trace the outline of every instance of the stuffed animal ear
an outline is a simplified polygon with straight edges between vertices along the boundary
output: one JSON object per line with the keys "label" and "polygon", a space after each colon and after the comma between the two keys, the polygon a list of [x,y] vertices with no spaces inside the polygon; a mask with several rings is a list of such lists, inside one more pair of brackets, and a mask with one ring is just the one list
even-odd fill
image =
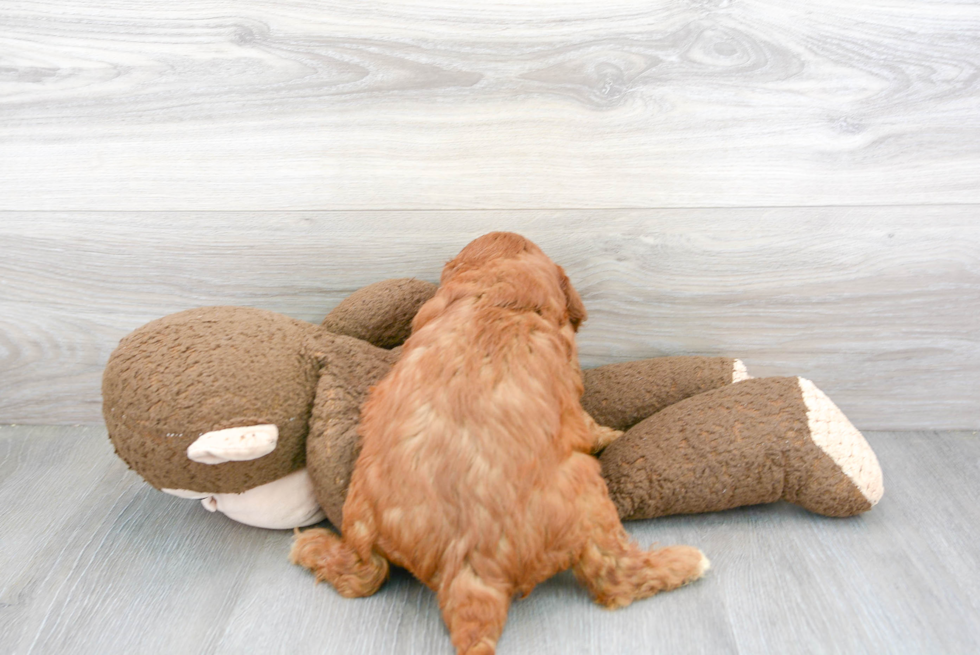
{"label": "stuffed animal ear", "polygon": [[278,427],[272,424],[259,425],[231,428],[204,433],[187,448],[187,457],[194,462],[212,465],[233,461],[247,461],[257,459],[270,453],[275,449],[278,439]]}

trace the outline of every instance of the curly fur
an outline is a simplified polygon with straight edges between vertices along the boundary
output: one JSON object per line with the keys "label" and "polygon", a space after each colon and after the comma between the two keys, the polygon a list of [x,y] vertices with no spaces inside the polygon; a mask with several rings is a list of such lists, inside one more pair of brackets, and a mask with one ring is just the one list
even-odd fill
{"label": "curly fur", "polygon": [[389,561],[404,567],[436,592],[451,638],[459,653],[493,653],[514,594],[527,595],[536,584],[569,567],[600,604],[613,608],[699,578],[708,564],[698,549],[679,545],[645,553],[630,541],[611,502],[596,459],[588,454],[619,434],[597,426],[579,405],[583,388],[574,333],[587,315],[581,300],[562,269],[530,241],[512,233],[492,233],[474,241],[445,267],[438,293],[419,310],[401,359],[373,390],[363,408],[360,429],[363,443],[343,510],[343,539],[326,530],[309,530],[297,536],[291,558],[335,586],[345,597],[371,594],[385,581]]}

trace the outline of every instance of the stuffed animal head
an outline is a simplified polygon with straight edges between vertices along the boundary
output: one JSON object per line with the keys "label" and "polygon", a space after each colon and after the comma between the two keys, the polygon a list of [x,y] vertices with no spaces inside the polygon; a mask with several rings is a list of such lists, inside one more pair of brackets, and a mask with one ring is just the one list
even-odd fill
{"label": "stuffed animal head", "polygon": [[317,379],[316,361],[304,355],[304,344],[317,327],[264,310],[235,307],[211,307],[185,311],[148,323],[122,340],[108,362],[103,379],[104,415],[111,439],[119,456],[154,487],[187,492],[238,493],[281,478],[304,465],[306,433]]}
{"label": "stuffed animal head", "polygon": [[[321,404],[329,410],[320,422],[357,423],[360,399],[373,378],[384,373],[394,357],[357,338],[332,334],[327,329],[264,310],[238,307],[209,307],[181,312],[151,322],[124,338],[109,359],[103,378],[103,412],[109,435],[118,455],[152,486],[179,497],[201,499],[205,507],[251,525],[286,528],[313,523],[324,518],[306,470],[307,438],[319,390]],[[389,280],[365,289],[344,301],[323,322],[340,332],[354,332],[389,346],[397,346],[408,332],[415,310],[433,293],[436,286],[416,280]],[[357,388],[334,388],[330,385],[350,385]]]}

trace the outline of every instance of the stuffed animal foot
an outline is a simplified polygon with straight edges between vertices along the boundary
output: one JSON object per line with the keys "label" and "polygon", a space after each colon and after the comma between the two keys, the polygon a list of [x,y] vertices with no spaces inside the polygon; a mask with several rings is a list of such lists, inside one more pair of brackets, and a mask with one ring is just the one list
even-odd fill
{"label": "stuffed animal foot", "polygon": [[591,454],[597,454],[623,435],[623,431],[599,425],[591,416],[586,413],[585,415],[588,428],[592,439],[592,443],[590,451]]}
{"label": "stuffed animal foot", "polygon": [[864,438],[825,394],[809,381],[801,378],[755,378],[693,396],[670,406],[636,425],[603,452],[600,460],[613,502],[624,519],[640,519],[673,514],[706,512],[785,499],[814,512],[830,516],[851,516],[868,510],[883,496],[881,466]]}

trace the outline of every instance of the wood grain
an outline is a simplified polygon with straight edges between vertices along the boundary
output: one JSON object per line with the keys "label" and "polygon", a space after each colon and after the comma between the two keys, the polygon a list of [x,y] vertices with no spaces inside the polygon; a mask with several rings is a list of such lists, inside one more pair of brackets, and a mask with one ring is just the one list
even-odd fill
{"label": "wood grain", "polygon": [[442,0],[370,3],[245,0],[233,4],[212,0],[113,3],[79,0],[51,3],[9,0],[0,9],[0,210],[196,210],[560,208],[943,204],[980,202],[980,4],[920,0],[864,3],[824,0],[800,4],[755,0],[514,2],[495,0],[470,5]]}
{"label": "wood grain", "polygon": [[0,226],[6,256],[0,260],[0,420],[18,423],[100,423],[100,376],[106,360],[120,337],[151,319],[191,307],[221,304],[256,306],[315,322],[351,291],[383,278],[411,276],[436,281],[441,266],[472,238],[494,229],[519,230],[566,268],[591,313],[579,337],[584,366],[665,355],[700,354],[742,357],[754,375],[800,375],[815,380],[861,428],[980,428],[980,274],[980,232],[972,206],[898,208],[716,209],[491,212],[4,213]]}
{"label": "wood grain", "polygon": [[[453,653],[433,595],[401,570],[373,597],[349,601],[286,561],[291,533],[248,528],[150,488],[114,456],[102,428],[0,426],[0,653],[14,655],[62,652],[84,655],[180,653],[197,654],[305,653],[406,654]],[[980,452],[978,433],[906,432],[868,434],[884,469],[886,492],[882,502],[868,514],[850,519],[822,518],[783,502],[710,514],[626,523],[639,543],[685,543],[699,546],[712,558],[713,568],[702,582],[612,612],[600,610],[567,572],[539,586],[528,599],[514,602],[499,650],[501,655],[568,653],[622,655],[645,653],[759,653],[972,652],[980,638],[980,554],[975,547],[980,523],[980,491],[975,483]]]}

